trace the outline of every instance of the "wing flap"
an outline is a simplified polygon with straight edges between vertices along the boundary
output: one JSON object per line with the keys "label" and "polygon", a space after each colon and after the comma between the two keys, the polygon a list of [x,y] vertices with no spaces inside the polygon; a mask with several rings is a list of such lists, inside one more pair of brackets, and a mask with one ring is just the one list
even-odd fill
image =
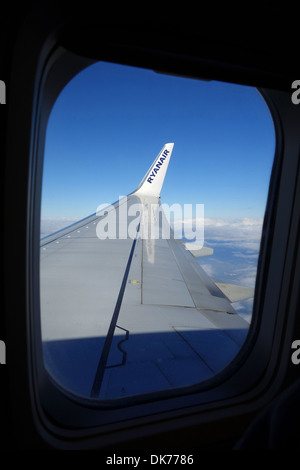
{"label": "wing flap", "polygon": [[197,244],[191,243],[184,243],[185,248],[196,258],[204,257],[208,256],[213,255],[214,251],[213,249],[205,246],[198,246]]}
{"label": "wing flap", "polygon": [[216,284],[219,288],[229,300],[232,303],[249,299],[253,297],[254,297],[254,290],[255,289],[246,287],[228,283],[222,283],[216,282]]}

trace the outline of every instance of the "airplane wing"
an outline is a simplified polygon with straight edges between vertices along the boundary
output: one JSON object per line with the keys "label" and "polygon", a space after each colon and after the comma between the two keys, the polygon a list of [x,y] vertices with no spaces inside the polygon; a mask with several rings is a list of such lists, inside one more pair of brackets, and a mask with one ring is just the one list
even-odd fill
{"label": "airplane wing", "polygon": [[237,296],[238,286],[229,288],[226,284],[216,285],[200,266],[196,257],[211,254],[209,249],[186,244],[175,238],[171,229],[167,237],[164,232],[170,229],[160,205],[160,194],[174,145],[169,143],[163,147],[136,191],[115,203],[80,221],[41,240],[40,263],[40,289],[41,323],[44,364],[51,377],[70,393],[97,400],[110,400],[194,385],[215,375],[228,365],[238,352],[246,338],[249,325],[234,310],[231,304],[234,298],[246,298],[253,295],[253,291],[247,290]]}

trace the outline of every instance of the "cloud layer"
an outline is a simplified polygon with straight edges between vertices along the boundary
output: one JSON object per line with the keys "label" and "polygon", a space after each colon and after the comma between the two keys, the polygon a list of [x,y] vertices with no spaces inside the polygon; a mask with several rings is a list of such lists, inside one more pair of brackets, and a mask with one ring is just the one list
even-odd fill
{"label": "cloud layer", "polygon": [[42,218],[41,221],[40,236],[41,238],[47,235],[51,234],[72,224],[78,220],[80,220],[78,218],[62,217],[49,217],[45,218]]}
{"label": "cloud layer", "polygon": [[[204,235],[205,239],[211,239],[221,241],[241,241],[248,242],[260,240],[262,230],[263,218],[250,218],[228,219],[222,219],[204,218]],[[192,229],[193,224],[195,224],[195,220],[184,220],[184,227],[187,232]],[[175,221],[173,226],[176,234],[179,234],[182,226],[183,221]]]}
{"label": "cloud layer", "polygon": [[[262,229],[263,219],[259,218],[222,219],[204,218],[204,241],[209,240],[210,246],[215,241],[227,242],[231,244],[234,242],[235,246],[251,250],[258,250],[260,242]],[[41,219],[41,237],[47,235],[70,225],[79,220],[78,218],[64,217],[49,217]],[[183,221],[178,220],[173,223],[173,227],[176,237],[181,238],[181,233],[191,233],[196,224],[203,224],[203,220],[188,219]],[[247,253],[240,253],[240,255],[236,254],[236,256],[247,256]]]}

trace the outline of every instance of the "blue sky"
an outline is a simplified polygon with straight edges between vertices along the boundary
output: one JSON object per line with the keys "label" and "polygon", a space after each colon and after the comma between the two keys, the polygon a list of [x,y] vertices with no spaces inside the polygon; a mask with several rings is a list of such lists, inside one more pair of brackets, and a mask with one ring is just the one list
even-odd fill
{"label": "blue sky", "polygon": [[82,218],[96,211],[99,204],[113,202],[136,188],[165,142],[175,142],[174,148],[162,192],[162,203],[204,204],[205,218],[258,218],[263,217],[275,147],[275,135],[271,116],[263,99],[256,90],[248,87],[216,82],[206,82],[158,74],[152,71],[100,62],[89,67],[76,76],[62,91],[55,104],[49,119],[46,138],[42,200],[42,218]]}

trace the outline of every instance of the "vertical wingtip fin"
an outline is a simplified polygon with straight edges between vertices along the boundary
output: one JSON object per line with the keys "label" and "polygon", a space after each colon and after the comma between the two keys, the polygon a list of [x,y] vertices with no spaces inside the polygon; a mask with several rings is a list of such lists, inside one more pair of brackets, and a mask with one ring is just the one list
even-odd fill
{"label": "vertical wingtip fin", "polygon": [[134,193],[135,194],[143,196],[150,196],[159,197],[163,184],[167,169],[170,159],[174,145],[174,143],[166,143],[161,150],[147,173]]}

